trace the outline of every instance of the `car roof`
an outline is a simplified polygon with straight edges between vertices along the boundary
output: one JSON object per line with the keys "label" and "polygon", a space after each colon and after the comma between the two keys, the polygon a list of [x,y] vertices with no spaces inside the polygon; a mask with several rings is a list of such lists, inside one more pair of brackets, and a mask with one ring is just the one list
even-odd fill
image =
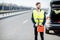
{"label": "car roof", "polygon": [[50,3],[56,2],[60,2],[60,0],[51,0]]}

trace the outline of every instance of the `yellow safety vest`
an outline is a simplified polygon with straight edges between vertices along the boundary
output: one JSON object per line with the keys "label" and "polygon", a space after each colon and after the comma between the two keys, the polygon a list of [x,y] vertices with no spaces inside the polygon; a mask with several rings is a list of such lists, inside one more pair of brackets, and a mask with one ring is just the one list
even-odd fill
{"label": "yellow safety vest", "polygon": [[35,23],[38,23],[38,18],[39,20],[39,24],[42,24],[44,20],[44,11],[42,9],[39,13],[40,13],[39,16],[37,11],[38,10],[33,10],[33,16]]}

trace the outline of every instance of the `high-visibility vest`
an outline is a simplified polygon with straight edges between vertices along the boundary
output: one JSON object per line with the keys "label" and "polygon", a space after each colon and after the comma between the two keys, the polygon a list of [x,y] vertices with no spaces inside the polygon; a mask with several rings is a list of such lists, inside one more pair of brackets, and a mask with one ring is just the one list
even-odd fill
{"label": "high-visibility vest", "polygon": [[33,10],[33,16],[35,23],[38,23],[38,19],[39,19],[39,23],[42,24],[44,20],[44,11],[42,9],[39,13],[41,14],[38,15],[38,11],[37,10]]}

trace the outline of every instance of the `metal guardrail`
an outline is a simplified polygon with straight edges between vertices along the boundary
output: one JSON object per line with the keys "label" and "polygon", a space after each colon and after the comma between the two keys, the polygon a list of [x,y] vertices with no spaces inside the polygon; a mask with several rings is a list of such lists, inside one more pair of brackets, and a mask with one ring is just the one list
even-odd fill
{"label": "metal guardrail", "polygon": [[0,10],[0,14],[9,13],[13,12],[17,12],[19,10]]}
{"label": "metal guardrail", "polygon": [[1,13],[0,15],[0,19],[3,18],[16,15],[23,14],[27,12],[33,11],[31,10],[25,10],[27,11],[23,11],[19,12],[21,11],[15,12],[5,13]]}

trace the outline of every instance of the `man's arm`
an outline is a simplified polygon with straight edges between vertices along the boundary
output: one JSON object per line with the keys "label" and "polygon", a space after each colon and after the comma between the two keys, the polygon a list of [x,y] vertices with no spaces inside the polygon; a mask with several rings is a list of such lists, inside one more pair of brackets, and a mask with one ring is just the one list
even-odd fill
{"label": "man's arm", "polygon": [[33,14],[32,12],[32,16],[31,19],[34,24],[36,24],[34,20]]}
{"label": "man's arm", "polygon": [[43,26],[45,24],[46,20],[46,12],[44,12],[44,17]]}

